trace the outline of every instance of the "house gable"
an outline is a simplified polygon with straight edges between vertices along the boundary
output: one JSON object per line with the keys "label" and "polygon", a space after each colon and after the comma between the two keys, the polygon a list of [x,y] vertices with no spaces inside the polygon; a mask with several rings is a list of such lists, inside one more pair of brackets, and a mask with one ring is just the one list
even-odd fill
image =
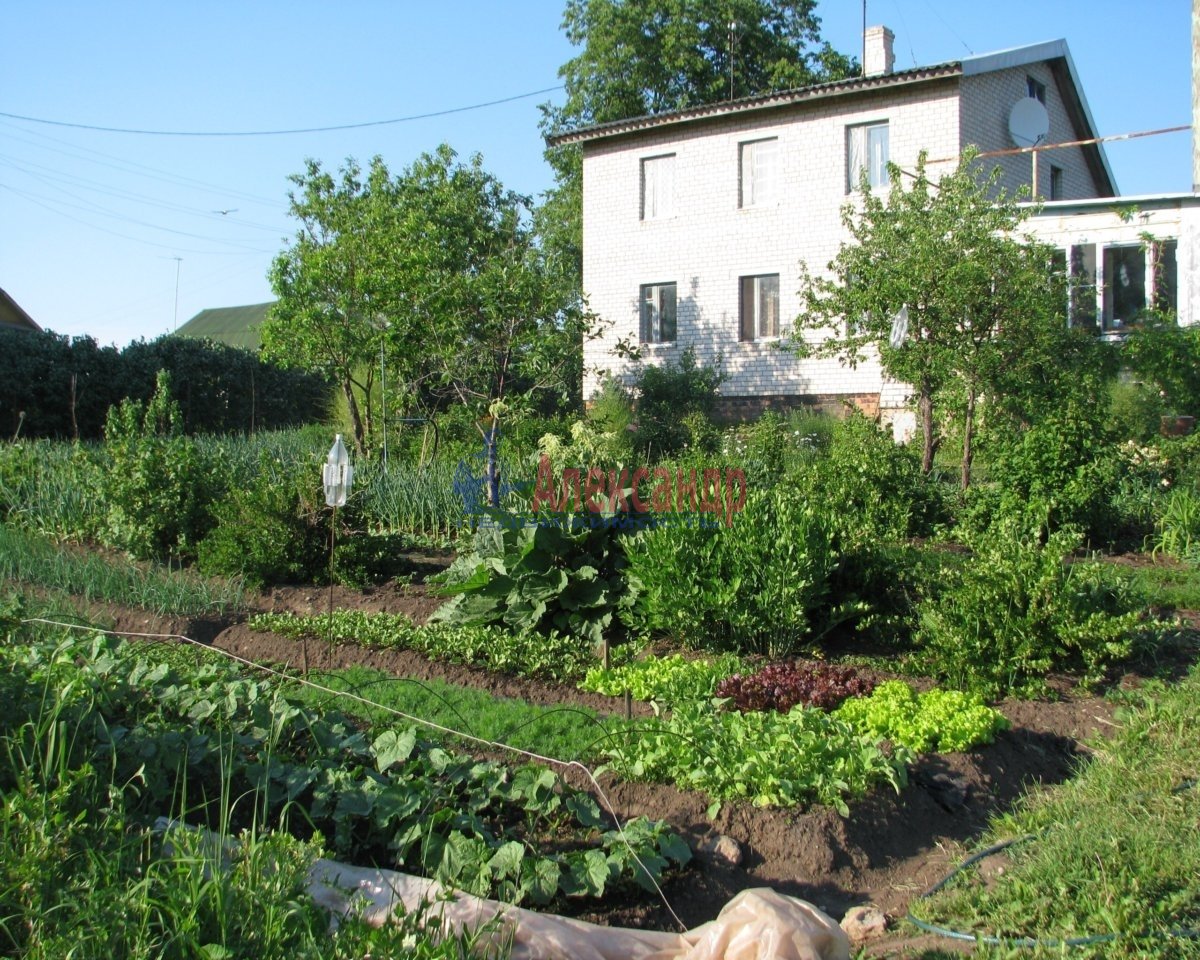
{"label": "house gable", "polygon": [[17,302],[4,290],[0,288],[0,328],[7,329],[16,329],[34,331],[38,331],[42,329]]}

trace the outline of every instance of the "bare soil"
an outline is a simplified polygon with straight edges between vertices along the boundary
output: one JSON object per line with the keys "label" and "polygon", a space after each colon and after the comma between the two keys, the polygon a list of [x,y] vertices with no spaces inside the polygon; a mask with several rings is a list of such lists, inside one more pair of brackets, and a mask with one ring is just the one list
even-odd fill
{"label": "bare soil", "polygon": [[[707,797],[670,786],[619,782],[606,775],[600,780],[607,799],[621,818],[643,814],[668,821],[697,851],[705,840],[722,833],[736,840],[744,856],[738,866],[698,853],[692,867],[666,884],[663,891],[670,906],[644,898],[606,904],[600,909],[581,904],[576,915],[597,922],[641,928],[676,929],[673,913],[689,928],[712,918],[741,889],[765,886],[808,900],[838,919],[850,906],[871,902],[897,922],[913,899],[951,870],[993,815],[1009,808],[1024,792],[1066,781],[1089,752],[1085,742],[1113,731],[1112,707],[1102,699],[1064,694],[1055,700],[1007,701],[998,706],[1013,724],[991,745],[965,753],[923,757],[910,772],[910,785],[899,794],[883,788],[854,804],[847,819],[825,807],[796,812],[727,804],[712,822],[706,818]],[[429,660],[412,652],[339,645],[333,652],[333,665],[363,664],[405,677],[436,678],[539,704],[582,704],[604,712],[621,712],[623,702],[573,689]],[[252,660],[301,666],[301,643],[248,629],[242,617],[224,621],[153,618],[142,611],[104,609],[119,631],[181,634]],[[441,601],[422,585],[392,584],[362,592],[334,587],[332,601],[336,608],[407,614],[422,623]],[[251,602],[255,611],[325,612],[330,602],[329,588],[305,586],[273,588]],[[951,943],[899,938],[887,940],[895,949],[929,946],[952,950]],[[308,654],[324,668],[326,649],[319,643]],[[577,786],[595,790],[578,772],[566,774]]]}

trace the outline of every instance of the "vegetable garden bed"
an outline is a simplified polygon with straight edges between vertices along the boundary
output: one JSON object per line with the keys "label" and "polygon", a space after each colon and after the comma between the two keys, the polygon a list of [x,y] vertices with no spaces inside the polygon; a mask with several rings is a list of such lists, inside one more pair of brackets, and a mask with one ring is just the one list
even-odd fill
{"label": "vegetable garden bed", "polygon": [[[1057,701],[1007,701],[999,706],[1012,725],[990,745],[965,753],[924,755],[910,770],[908,786],[898,794],[884,786],[851,805],[848,818],[825,806],[806,810],[758,808],[745,803],[726,803],[711,821],[706,814],[710,798],[669,785],[625,782],[608,773],[600,781],[621,817],[645,815],[666,820],[699,853],[693,865],[664,889],[675,912],[689,926],[709,920],[739,890],[763,885],[811,901],[836,917],[854,904],[870,901],[892,915],[902,915],[910,899],[949,870],[968,842],[981,833],[991,815],[1006,808],[1031,785],[1060,783],[1070,777],[1085,750],[1080,742],[1111,729],[1111,707],[1100,698],[1067,697]],[[368,666],[396,676],[476,687],[496,696],[549,706],[582,707],[613,715],[623,711],[622,699],[583,692],[572,686],[528,679],[430,659],[411,650],[374,648],[341,642],[333,648],[333,667]],[[300,666],[301,641],[250,629],[244,621],[158,618],[141,611],[106,608],[116,630],[144,633],[183,633],[250,660]],[[407,614],[421,621],[437,603],[422,586],[392,584],[367,592],[334,588],[334,609]],[[650,897],[636,897],[570,905],[583,918],[618,925],[674,929],[669,911]],[[325,613],[330,598],[327,590],[310,586],[271,589],[255,605],[262,609],[308,615]],[[720,833],[736,839],[743,858],[737,865],[704,853],[705,845]],[[309,641],[310,666],[315,670],[325,667],[326,643]],[[567,773],[574,787],[591,788],[585,776]],[[646,704],[633,704],[639,717],[652,712]]]}

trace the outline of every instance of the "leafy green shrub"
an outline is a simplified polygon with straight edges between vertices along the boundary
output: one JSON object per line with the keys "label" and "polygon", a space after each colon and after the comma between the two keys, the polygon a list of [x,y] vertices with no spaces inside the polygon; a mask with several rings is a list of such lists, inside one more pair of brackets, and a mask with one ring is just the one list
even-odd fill
{"label": "leafy green shrub", "polygon": [[[638,590],[625,581],[625,557],[619,540],[621,533],[610,524],[571,530],[572,515],[560,516],[564,526],[549,523],[527,524],[521,519],[493,513],[499,525],[480,527],[471,551],[461,555],[443,576],[443,594],[453,597],[434,614],[434,619],[452,623],[504,625],[521,633],[557,631],[581,637],[598,649],[620,615],[632,605]],[[598,514],[580,514],[577,519],[587,522],[606,519]]]}
{"label": "leafy green shrub", "polygon": [[854,667],[815,663],[782,662],[768,665],[757,672],[746,675],[736,673],[727,677],[718,684],[715,692],[717,697],[730,700],[728,705],[742,712],[767,710],[785,713],[797,705],[828,711],[834,710],[844,699],[868,695],[874,687],[874,682],[859,675]]}
{"label": "leafy green shrub", "polygon": [[743,512],[734,516],[730,527],[668,522],[654,529],[643,531],[626,542],[630,581],[638,587],[637,603],[626,615],[633,630],[648,634],[663,633],[693,648],[726,649],[749,653],[785,654],[821,626],[828,598],[828,578],[836,563],[830,531],[819,509],[797,491],[778,486],[767,490],[750,490]]}
{"label": "leafy green shrub", "polygon": [[824,455],[812,460],[799,481],[827,512],[843,549],[865,542],[896,541],[929,534],[946,513],[936,481],[921,474],[919,462],[908,449],[895,443],[890,433],[859,412],[853,411],[835,425]]}
{"label": "leafy green shrub", "polygon": [[1162,398],[1154,385],[1126,380],[1117,380],[1110,387],[1110,415],[1112,427],[1116,436],[1137,441],[1148,441],[1159,433],[1162,415],[1166,412]]}
{"label": "leafy green shrub", "polygon": [[611,696],[621,696],[627,692],[636,700],[676,703],[688,700],[702,700],[712,697],[719,681],[744,667],[741,659],[734,654],[725,654],[713,659],[687,659],[678,653],[663,657],[652,656],[608,669],[597,667],[590,668],[578,688],[586,691]]}
{"label": "leafy green shrub", "polygon": [[958,568],[947,568],[944,589],[922,607],[919,639],[933,669],[959,687],[991,696],[1040,689],[1047,673],[1055,669],[1080,669],[1086,682],[1098,681],[1108,666],[1130,656],[1145,606],[1112,568],[1094,561],[1066,562],[1081,541],[1078,535],[1064,530],[1050,534],[1045,543],[1011,519],[972,539],[973,557]]}
{"label": "leafy green shrub", "polygon": [[668,719],[657,719],[641,726],[628,741],[606,750],[612,769],[627,779],[674,783],[683,788],[701,790],[717,801],[747,800],[759,806],[794,806],[815,803],[832,805],[844,816],[849,814],[847,799],[863,795],[875,783],[889,783],[898,790],[905,783],[907,751],[901,748],[888,755],[874,741],[835,717],[822,711],[797,708],[787,713],[719,711],[702,702],[677,703]]}
{"label": "leafy green shrub", "polygon": [[729,428],[721,438],[720,451],[729,465],[743,470],[749,487],[769,486],[781,482],[798,466],[812,460],[818,453],[818,441],[812,432],[804,432],[806,421],[786,420],[774,411],[767,411],[754,422]]}
{"label": "leafy green shrub", "polygon": [[997,445],[989,465],[989,474],[995,486],[989,490],[974,489],[966,518],[967,525],[980,530],[998,516],[1020,517],[1024,523],[1039,522],[1053,532],[1069,526],[1080,529],[1092,543],[1110,543],[1120,535],[1120,523],[1111,498],[1120,480],[1122,465],[1119,447],[1101,416],[1067,410],[1037,423]]}
{"label": "leafy green shrub", "polygon": [[106,543],[125,550],[137,559],[191,558],[210,525],[208,510],[213,494],[214,482],[194,443],[184,435],[179,405],[172,399],[170,375],[160,370],[153,396],[147,405],[127,399],[109,410],[105,431],[105,447],[111,459],[111,470],[104,488],[107,504]]}
{"label": "leafy green shrub", "polygon": [[992,741],[996,732],[1011,726],[1003,715],[988,706],[976,695],[936,688],[919,694],[901,680],[881,683],[869,696],[846,700],[835,712],[835,716],[862,732],[876,738],[900,744],[918,753],[964,751]]}
{"label": "leafy green shrub", "polygon": [[715,405],[718,388],[725,378],[718,367],[700,367],[690,346],[681,355],[677,365],[644,366],[633,389],[636,396],[636,429],[633,433],[633,444],[638,455],[646,460],[664,458],[682,449],[697,432],[695,424],[690,430],[685,422],[690,414],[710,418]]}
{"label": "leafy green shrub", "polygon": [[[202,572],[217,575],[241,575],[249,585],[256,587],[283,582],[304,582],[328,560],[328,531],[320,516],[311,490],[306,490],[299,470],[287,471],[281,477],[265,465],[249,488],[233,488],[214,508],[216,526],[198,546],[198,565]],[[308,487],[314,486],[310,476]]]}
{"label": "leafy green shrub", "polygon": [[606,376],[603,381],[600,390],[592,397],[588,411],[588,420],[601,432],[627,437],[632,434],[630,428],[635,419],[633,399],[632,395],[620,380],[612,376]]}
{"label": "leafy green shrub", "polygon": [[1161,412],[1175,414],[1200,414],[1197,404],[1200,393],[1200,331],[1192,326],[1179,326],[1173,317],[1153,317],[1133,327],[1121,345],[1121,360],[1161,401]]}

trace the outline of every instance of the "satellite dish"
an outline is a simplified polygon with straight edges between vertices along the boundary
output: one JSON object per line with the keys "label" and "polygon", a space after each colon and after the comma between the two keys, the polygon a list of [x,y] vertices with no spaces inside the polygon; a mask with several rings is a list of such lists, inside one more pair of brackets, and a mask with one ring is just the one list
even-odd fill
{"label": "satellite dish", "polygon": [[1035,98],[1027,97],[1016,102],[1010,111],[1009,120],[1009,130],[1012,143],[1017,147],[1032,147],[1044,140],[1049,132],[1049,117],[1045,105]]}

